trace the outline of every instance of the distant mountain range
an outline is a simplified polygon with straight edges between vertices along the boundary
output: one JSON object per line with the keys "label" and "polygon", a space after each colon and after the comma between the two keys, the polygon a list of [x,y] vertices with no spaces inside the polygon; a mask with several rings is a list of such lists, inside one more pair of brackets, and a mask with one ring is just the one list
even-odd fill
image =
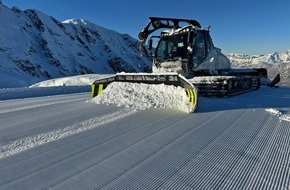
{"label": "distant mountain range", "polygon": [[[281,63],[285,63],[290,62],[290,50],[288,50],[288,51],[280,53],[277,52],[269,54],[263,55],[251,55],[239,54],[235,53],[229,54],[227,56],[231,61],[233,64],[237,64],[238,65],[243,63],[245,67],[249,66],[246,64],[248,63],[251,65],[256,65],[271,64],[271,65]],[[240,66],[242,66],[241,64]]]}
{"label": "distant mountain range", "polygon": [[284,52],[280,53],[277,52],[269,54],[263,55],[250,55],[240,54],[232,53],[234,54],[229,54],[226,56],[230,59],[233,68],[265,68],[268,70],[268,74],[270,78],[274,78],[279,72],[282,78],[281,83],[285,83],[290,84],[290,50]]}
{"label": "distant mountain range", "polygon": [[[0,20],[1,24],[0,29],[0,88],[20,87],[27,86],[40,81],[54,78],[93,73],[104,74],[114,73],[123,71],[128,72],[151,72],[151,62],[150,57],[139,49],[140,42],[127,34],[122,34],[102,27],[85,20],[79,19],[74,19],[61,22],[53,17],[39,11],[31,9],[25,10],[21,10],[16,7],[9,8],[2,4],[0,0]],[[243,68],[262,67],[267,67],[270,77],[274,77],[279,72],[284,80],[290,81],[290,50],[283,53],[276,53],[258,56],[253,56],[241,54],[231,54],[227,55],[232,63],[233,67]]]}

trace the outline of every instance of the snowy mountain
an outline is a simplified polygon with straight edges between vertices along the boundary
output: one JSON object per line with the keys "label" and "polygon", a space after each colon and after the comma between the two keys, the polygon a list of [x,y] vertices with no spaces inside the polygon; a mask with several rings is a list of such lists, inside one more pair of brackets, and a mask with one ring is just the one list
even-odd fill
{"label": "snowy mountain", "polygon": [[[0,20],[1,24],[0,29],[1,34],[0,39],[0,88],[21,87],[30,85],[44,80],[70,76],[95,73],[100,74],[110,74],[123,71],[130,72],[147,72],[151,71],[151,62],[149,56],[140,51],[139,46],[139,41],[126,34],[122,34],[102,27],[85,20],[79,19],[73,19],[61,22],[50,16],[37,10],[21,10],[16,7],[9,8],[2,4],[0,0]],[[282,75],[282,80],[290,84],[290,50],[285,52],[254,56],[241,54],[231,54],[227,55],[231,61],[234,68],[244,68],[263,67],[268,69],[269,76],[272,78],[278,73]]]}
{"label": "snowy mountain", "polygon": [[0,2],[0,20],[1,24],[0,29],[0,58],[1,62],[0,67],[0,88],[10,87],[27,86],[40,81],[60,77],[93,73],[99,73],[108,74],[122,71],[133,72],[148,72],[151,68],[151,63],[147,56],[142,56],[139,47],[139,41],[128,35],[109,30],[85,20],[79,19],[74,19],[61,22],[50,16],[37,10],[21,10],[16,7],[8,8]]}
{"label": "snowy mountain", "polygon": [[262,55],[250,55],[231,53],[233,54],[228,54],[227,56],[230,60],[232,64],[232,67],[237,68],[265,68],[268,70],[268,74],[270,78],[271,78],[275,77],[279,72],[280,74],[283,82],[290,84],[290,50],[281,53],[275,52],[270,54]]}
{"label": "snowy mountain", "polygon": [[259,64],[264,63],[274,64],[284,62],[290,62],[290,50],[288,50],[288,51],[280,53],[276,52],[270,54],[262,55],[250,55],[231,53],[233,54],[228,54],[227,57],[234,63],[238,64],[242,64],[249,63],[255,65]]}

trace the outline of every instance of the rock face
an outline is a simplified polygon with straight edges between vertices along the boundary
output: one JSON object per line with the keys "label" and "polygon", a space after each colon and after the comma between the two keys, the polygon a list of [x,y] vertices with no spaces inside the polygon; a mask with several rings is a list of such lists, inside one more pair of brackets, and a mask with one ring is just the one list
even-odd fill
{"label": "rock face", "polygon": [[139,41],[126,34],[121,34],[115,31],[109,30],[85,20],[79,19],[74,19],[61,22],[50,16],[37,10],[21,10],[16,7],[9,8],[3,5],[0,0],[0,20],[1,24],[0,29],[1,36],[0,37],[0,88],[27,86],[33,83],[53,78],[83,74],[96,73],[114,73],[123,71],[128,72],[147,72],[151,71],[151,62],[148,55],[141,55],[139,48]]}

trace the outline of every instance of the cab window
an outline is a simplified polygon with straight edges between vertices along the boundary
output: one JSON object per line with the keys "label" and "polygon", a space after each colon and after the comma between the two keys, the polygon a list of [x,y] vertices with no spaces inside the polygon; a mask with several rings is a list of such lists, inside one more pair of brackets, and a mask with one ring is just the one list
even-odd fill
{"label": "cab window", "polygon": [[194,67],[198,66],[205,58],[206,56],[206,51],[205,47],[206,47],[204,38],[204,34],[201,32],[197,32],[197,34],[194,44],[193,53],[193,57]]}

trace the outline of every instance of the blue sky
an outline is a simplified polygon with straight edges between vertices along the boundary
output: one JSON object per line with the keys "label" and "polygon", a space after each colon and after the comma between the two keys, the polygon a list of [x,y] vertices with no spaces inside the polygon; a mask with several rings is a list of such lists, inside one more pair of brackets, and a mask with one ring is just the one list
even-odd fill
{"label": "blue sky", "polygon": [[229,53],[262,54],[271,53],[275,51],[282,52],[290,49],[290,0],[185,0],[148,0],[144,1],[130,0],[67,0],[2,0],[3,4],[9,7],[16,6],[23,10],[26,9],[37,9],[61,21],[73,18],[80,18],[88,20],[96,24],[121,33],[126,33],[137,39],[137,33],[147,24],[149,16],[195,19],[199,21],[203,27],[211,26],[211,33],[215,46],[221,48],[224,53]]}

